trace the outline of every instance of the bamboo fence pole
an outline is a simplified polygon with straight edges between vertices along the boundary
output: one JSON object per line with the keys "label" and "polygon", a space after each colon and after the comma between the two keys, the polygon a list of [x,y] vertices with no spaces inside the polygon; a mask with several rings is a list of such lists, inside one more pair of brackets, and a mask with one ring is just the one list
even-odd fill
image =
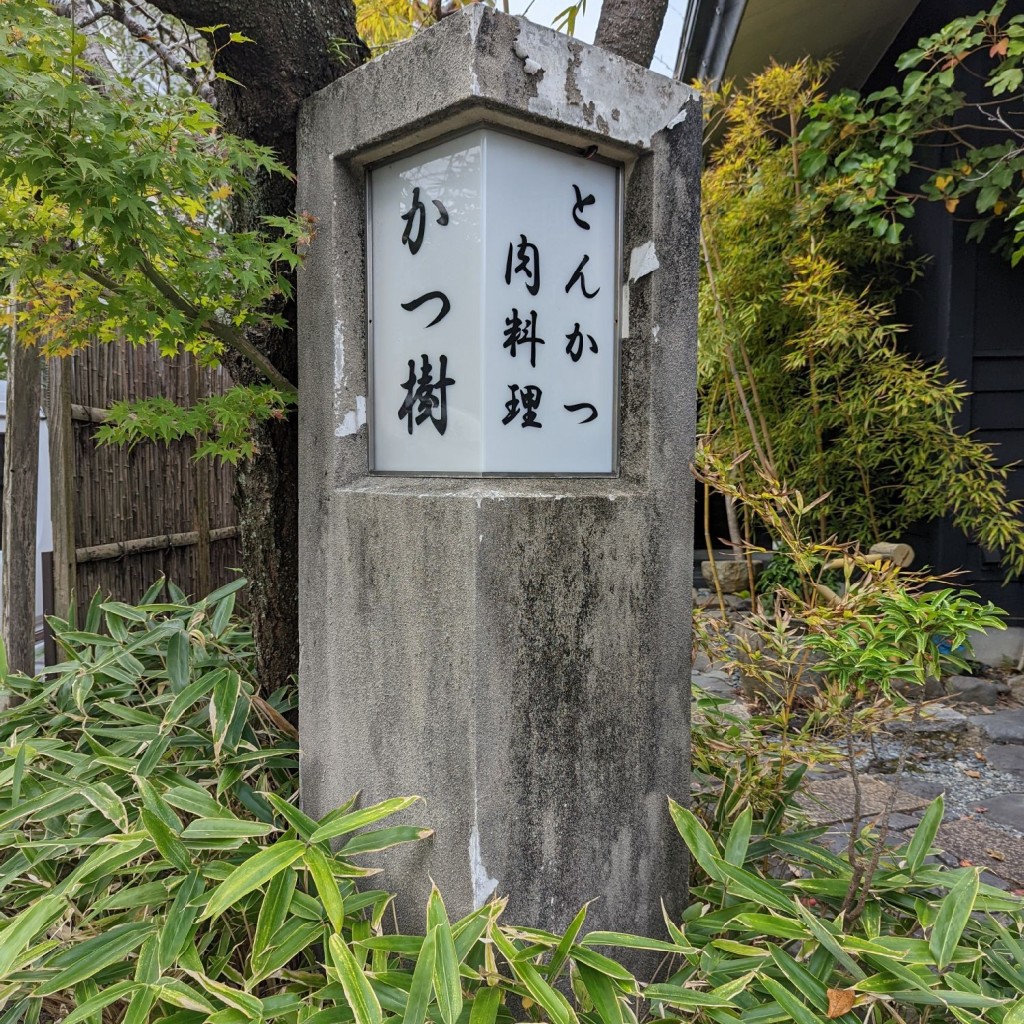
{"label": "bamboo fence pole", "polygon": [[[40,399],[40,366],[36,348],[19,345],[12,329],[8,372],[3,493],[2,578],[2,634],[10,670],[34,676],[35,664],[35,611]],[[6,697],[0,699],[6,705]]]}

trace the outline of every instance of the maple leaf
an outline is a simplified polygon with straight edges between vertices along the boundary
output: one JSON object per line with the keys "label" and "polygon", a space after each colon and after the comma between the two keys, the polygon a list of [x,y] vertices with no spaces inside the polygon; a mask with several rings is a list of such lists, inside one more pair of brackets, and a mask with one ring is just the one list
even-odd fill
{"label": "maple leaf", "polygon": [[989,53],[990,58],[998,56],[1003,57],[1007,56],[1009,41],[1009,37],[1003,36],[990,48]]}

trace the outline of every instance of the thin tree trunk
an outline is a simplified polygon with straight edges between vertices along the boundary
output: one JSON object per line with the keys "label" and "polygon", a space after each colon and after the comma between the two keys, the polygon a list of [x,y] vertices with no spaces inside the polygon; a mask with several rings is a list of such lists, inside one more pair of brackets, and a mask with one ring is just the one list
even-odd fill
{"label": "thin tree trunk", "polygon": [[[295,133],[300,102],[364,61],[369,53],[356,34],[352,0],[154,0],[154,6],[196,27],[217,24],[225,26],[215,33],[218,108],[226,131],[273,148],[281,161],[293,170],[296,164]],[[260,683],[267,691],[284,683],[298,668],[297,589],[297,417],[293,414],[260,426],[256,435],[257,454],[238,470],[236,495],[242,550],[242,568],[250,582],[249,603]],[[237,204],[233,212],[235,230],[260,229],[266,216],[287,216],[295,211],[295,181],[276,176],[259,179],[252,194]],[[248,339],[290,380],[297,381],[295,306],[289,300],[277,308],[288,327],[248,333]],[[229,356],[224,359],[234,380],[242,385],[262,379],[246,361]],[[239,31],[252,41],[246,44],[230,44],[228,35]]]}
{"label": "thin tree trunk", "polygon": [[596,44],[645,67],[650,67],[654,56],[668,6],[668,0],[603,0],[595,40]]}
{"label": "thin tree trunk", "polygon": [[10,670],[34,675],[35,653],[36,528],[38,491],[40,386],[40,367],[36,350],[21,345],[12,337],[9,355],[3,493],[2,584],[2,632]]}

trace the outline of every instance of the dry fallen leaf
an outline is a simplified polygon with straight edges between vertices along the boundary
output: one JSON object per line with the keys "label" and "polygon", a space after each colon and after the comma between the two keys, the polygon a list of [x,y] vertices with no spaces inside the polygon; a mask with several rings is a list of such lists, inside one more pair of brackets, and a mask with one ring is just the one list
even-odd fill
{"label": "dry fallen leaf", "polygon": [[827,988],[828,1002],[827,1018],[832,1019],[841,1017],[853,1010],[856,996],[854,990]]}
{"label": "dry fallen leaf", "polygon": [[974,751],[974,757],[978,760],[982,762],[987,762],[987,757],[983,753],[979,751]]}
{"label": "dry fallen leaf", "polygon": [[1000,862],[1005,861],[1005,855],[1001,851],[994,849],[987,849],[986,854],[993,859]]}
{"label": "dry fallen leaf", "polygon": [[971,778],[976,779],[980,779],[982,774],[978,771],[968,769],[964,771],[964,774]]}
{"label": "dry fallen leaf", "polygon": [[961,858],[958,863],[960,867],[970,867],[974,866],[972,861],[966,858]]}

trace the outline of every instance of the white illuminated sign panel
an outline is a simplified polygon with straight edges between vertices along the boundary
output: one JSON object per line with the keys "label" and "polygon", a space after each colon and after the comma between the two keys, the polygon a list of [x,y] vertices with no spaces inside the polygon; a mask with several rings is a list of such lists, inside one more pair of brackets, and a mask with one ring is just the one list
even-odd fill
{"label": "white illuminated sign panel", "polygon": [[375,472],[459,474],[612,474],[616,468],[618,366],[619,168],[499,131],[480,129],[375,168],[370,179],[371,290],[370,302],[371,467]]}

